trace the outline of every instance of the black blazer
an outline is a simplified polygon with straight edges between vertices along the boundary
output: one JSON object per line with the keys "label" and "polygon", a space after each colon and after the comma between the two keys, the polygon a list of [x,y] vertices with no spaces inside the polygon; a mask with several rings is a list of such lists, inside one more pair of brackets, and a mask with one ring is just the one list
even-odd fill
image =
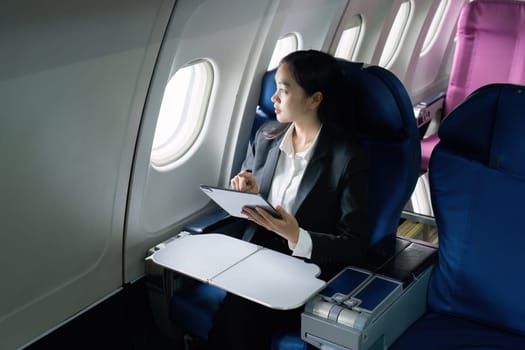
{"label": "black blazer", "polygon": [[[311,261],[319,266],[322,271],[321,277],[329,278],[346,266],[358,262],[365,254],[369,246],[369,230],[367,226],[368,190],[368,156],[358,144],[351,142],[350,137],[325,124],[322,128],[310,161],[305,171],[291,212],[298,219],[299,226],[310,233],[313,243]],[[283,125],[277,122],[271,122],[264,125],[259,129],[242,166],[243,170],[250,170],[259,181],[261,195],[268,196],[280,152],[279,146],[285,132],[280,133],[277,137],[269,139],[265,134],[266,130],[278,128]],[[285,242],[283,238],[273,233],[273,238]]]}

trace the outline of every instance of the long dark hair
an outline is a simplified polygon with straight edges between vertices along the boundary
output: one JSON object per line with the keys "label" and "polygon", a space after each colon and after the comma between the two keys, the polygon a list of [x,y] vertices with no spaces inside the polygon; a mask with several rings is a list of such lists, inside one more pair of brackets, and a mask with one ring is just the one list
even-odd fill
{"label": "long dark hair", "polygon": [[[287,64],[294,78],[297,82],[310,97],[316,92],[322,92],[323,99],[318,109],[318,117],[323,124],[337,124],[338,114],[341,113],[343,82],[343,75],[340,67],[336,59],[329,54],[316,50],[299,50],[291,53],[286,56],[280,61],[279,65]],[[285,125],[281,128],[276,128],[266,133],[268,137],[274,137],[286,129],[287,125]]]}

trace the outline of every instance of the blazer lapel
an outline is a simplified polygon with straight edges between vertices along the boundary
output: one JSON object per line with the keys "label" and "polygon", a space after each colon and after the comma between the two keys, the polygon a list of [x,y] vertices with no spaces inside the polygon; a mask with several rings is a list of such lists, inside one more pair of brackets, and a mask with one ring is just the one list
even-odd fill
{"label": "blazer lapel", "polygon": [[325,159],[330,146],[329,141],[330,137],[326,127],[323,127],[316,146],[302,178],[295,201],[291,209],[294,216],[306,197],[311,191],[313,187],[317,182],[325,167]]}
{"label": "blazer lapel", "polygon": [[266,162],[263,173],[261,178],[260,191],[261,194],[266,197],[268,196],[271,184],[273,179],[273,175],[275,171],[279,157],[280,151],[279,147],[280,141],[275,140],[269,151],[267,155]]}

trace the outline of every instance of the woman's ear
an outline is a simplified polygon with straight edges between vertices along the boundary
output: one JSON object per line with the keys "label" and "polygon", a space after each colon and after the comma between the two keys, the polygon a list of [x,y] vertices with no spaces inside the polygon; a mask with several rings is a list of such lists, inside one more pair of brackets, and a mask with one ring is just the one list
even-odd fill
{"label": "woman's ear", "polygon": [[323,95],[322,92],[318,91],[317,91],[310,96],[310,100],[309,107],[312,109],[318,109],[323,99]]}

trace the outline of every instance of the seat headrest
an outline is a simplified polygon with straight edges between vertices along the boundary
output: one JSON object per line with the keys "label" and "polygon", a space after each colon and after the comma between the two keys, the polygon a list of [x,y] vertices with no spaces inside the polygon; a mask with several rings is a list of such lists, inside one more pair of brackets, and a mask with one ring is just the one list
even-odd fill
{"label": "seat headrest", "polygon": [[347,98],[352,102],[351,121],[350,127],[355,127],[359,134],[365,135],[368,140],[398,141],[408,137],[407,132],[417,134],[417,129],[407,128],[404,119],[413,115],[410,99],[403,85],[395,75],[386,69],[376,66],[366,66],[361,63],[356,63],[343,60],[339,60],[347,85]]}
{"label": "seat headrest", "polygon": [[[439,130],[440,147],[445,147],[456,153],[484,164],[490,167],[521,178],[525,178],[525,144],[523,140],[525,125],[525,86],[509,84],[490,84],[476,90],[444,120]],[[474,128],[477,132],[468,132]]]}
{"label": "seat headrest", "polygon": [[275,76],[277,69],[273,69],[264,73],[261,84],[261,91],[258,104],[260,109],[266,114],[270,116],[275,116],[273,101],[272,103],[271,98],[276,90]]}

